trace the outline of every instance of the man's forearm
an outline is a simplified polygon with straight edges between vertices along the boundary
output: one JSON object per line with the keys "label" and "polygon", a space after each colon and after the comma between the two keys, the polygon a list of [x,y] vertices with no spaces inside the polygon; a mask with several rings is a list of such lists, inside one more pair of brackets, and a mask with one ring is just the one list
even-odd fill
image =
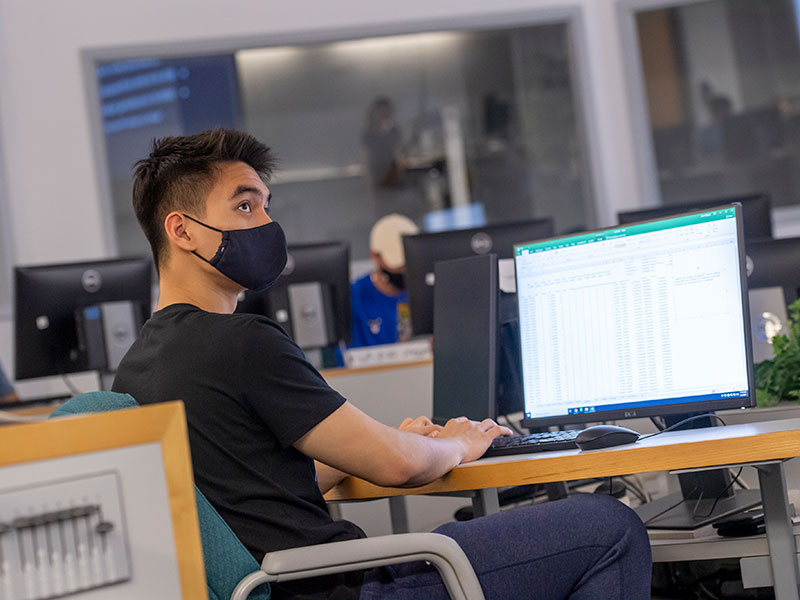
{"label": "man's forearm", "polygon": [[323,494],[325,493],[344,479],[348,474],[318,461],[315,461],[315,465],[317,476],[318,487]]}

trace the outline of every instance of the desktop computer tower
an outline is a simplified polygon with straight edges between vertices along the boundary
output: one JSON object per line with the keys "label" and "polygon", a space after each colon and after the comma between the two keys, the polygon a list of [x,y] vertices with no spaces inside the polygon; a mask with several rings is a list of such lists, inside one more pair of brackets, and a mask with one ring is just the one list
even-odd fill
{"label": "desktop computer tower", "polygon": [[463,416],[479,421],[495,414],[495,399],[497,359],[498,292],[497,257],[493,254],[439,262],[435,266],[436,285],[434,289],[434,386],[433,421],[442,424],[452,417]]}
{"label": "desktop computer tower", "polygon": [[439,262],[435,266],[436,285],[434,289],[434,386],[433,419],[437,424],[462,415],[474,420],[480,420],[522,410],[522,392],[516,295],[500,291],[498,283],[498,260],[496,255],[490,254]]}

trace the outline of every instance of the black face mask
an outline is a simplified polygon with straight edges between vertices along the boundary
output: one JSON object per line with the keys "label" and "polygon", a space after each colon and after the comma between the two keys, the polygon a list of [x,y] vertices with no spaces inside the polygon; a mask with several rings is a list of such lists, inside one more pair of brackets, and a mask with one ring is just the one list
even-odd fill
{"label": "black face mask", "polygon": [[397,288],[401,290],[405,290],[406,283],[405,282],[405,273],[394,273],[390,272],[385,269],[381,269],[387,280],[390,284]]}
{"label": "black face mask", "polygon": [[286,236],[277,222],[272,222],[261,226],[245,229],[224,231],[203,223],[188,215],[184,214],[189,219],[207,228],[222,233],[222,239],[215,255],[209,260],[193,251],[196,256],[213,266],[224,275],[245,288],[255,291],[262,291],[273,285],[283,271],[287,260]]}

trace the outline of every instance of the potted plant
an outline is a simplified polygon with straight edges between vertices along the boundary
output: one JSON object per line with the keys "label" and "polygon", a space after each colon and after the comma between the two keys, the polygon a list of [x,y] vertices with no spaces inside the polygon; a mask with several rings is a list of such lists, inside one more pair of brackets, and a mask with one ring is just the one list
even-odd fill
{"label": "potted plant", "polygon": [[789,305],[789,322],[788,327],[789,335],[777,335],[773,338],[772,343],[775,355],[773,359],[763,361],[755,365],[755,376],[757,405],[762,407],[775,405],[782,401],[787,401],[791,400],[800,401],[800,299]]}

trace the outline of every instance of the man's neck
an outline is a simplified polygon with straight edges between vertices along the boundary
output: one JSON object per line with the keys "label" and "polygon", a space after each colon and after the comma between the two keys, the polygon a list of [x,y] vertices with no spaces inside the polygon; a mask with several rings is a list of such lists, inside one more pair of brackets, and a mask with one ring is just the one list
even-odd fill
{"label": "man's neck", "polygon": [[196,272],[190,273],[180,269],[162,269],[159,284],[159,297],[157,311],[174,304],[190,304],[208,312],[229,314],[234,312],[237,302],[238,291],[234,289],[223,288],[209,281],[205,285],[197,283],[205,278]]}

